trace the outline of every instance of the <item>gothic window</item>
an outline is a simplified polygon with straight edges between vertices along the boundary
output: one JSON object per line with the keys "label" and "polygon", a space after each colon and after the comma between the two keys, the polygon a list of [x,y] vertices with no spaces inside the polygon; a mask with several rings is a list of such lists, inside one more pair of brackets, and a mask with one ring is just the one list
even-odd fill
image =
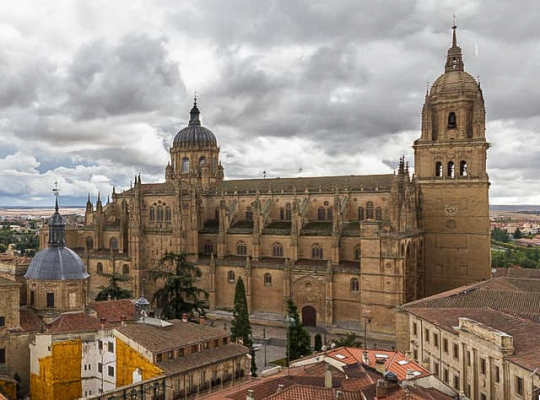
{"label": "gothic window", "polygon": [[206,165],[206,158],[205,156],[201,156],[199,159],[199,166],[203,166]]}
{"label": "gothic window", "polygon": [[171,209],[170,207],[166,207],[165,210],[165,218],[166,222],[170,223],[171,221],[172,216]]}
{"label": "gothic window", "polygon": [[155,209],[154,207],[150,207],[149,214],[149,219],[151,222],[155,221]]}
{"label": "gothic window", "polygon": [[161,207],[157,207],[156,213],[157,217],[157,221],[160,222],[164,221],[163,220],[163,208]]}
{"label": "gothic window", "polygon": [[96,268],[96,270],[98,274],[102,274],[103,272],[103,264],[100,262],[98,262]]}
{"label": "gothic window", "polygon": [[367,202],[366,207],[366,219],[374,219],[374,209],[373,202]]}
{"label": "gothic window", "polygon": [[443,173],[443,167],[442,162],[438,161],[437,160],[435,167],[435,176],[438,177],[442,177]]}
{"label": "gothic window", "polygon": [[354,260],[360,260],[361,256],[361,253],[360,246],[356,246],[354,249]]}
{"label": "gothic window", "polygon": [[243,241],[239,241],[237,244],[236,249],[237,247],[237,255],[245,255],[247,254],[247,250],[246,245]]}
{"label": "gothic window", "polygon": [[189,159],[188,157],[184,157],[182,160],[182,172],[186,173],[189,172]]}
{"label": "gothic window", "polygon": [[451,129],[455,129],[457,126],[456,116],[455,112],[450,112],[448,116],[448,128]]}
{"label": "gothic window", "polygon": [[460,163],[460,176],[467,176],[468,173],[467,168],[467,162],[463,160]]}
{"label": "gothic window", "polygon": [[234,271],[230,270],[231,271],[228,271],[227,275],[227,279],[229,283],[234,283],[235,281],[235,275]]}
{"label": "gothic window", "polygon": [[114,251],[118,250],[118,244],[117,239],[113,237],[113,238],[110,239],[109,244],[110,249]]}
{"label": "gothic window", "polygon": [[281,243],[274,243],[272,253],[274,257],[283,257],[283,247]]}
{"label": "gothic window", "polygon": [[454,178],[454,162],[450,161],[449,163],[448,161],[447,176],[453,178]]}
{"label": "gothic window", "polygon": [[359,282],[357,278],[352,278],[350,282],[350,291],[353,292],[359,292]]}
{"label": "gothic window", "polygon": [[264,286],[272,286],[272,277],[270,273],[265,273],[264,276]]}
{"label": "gothic window", "polygon": [[88,250],[93,249],[93,239],[91,237],[87,237],[86,242],[86,247]]}
{"label": "gothic window", "polygon": [[332,208],[328,208],[326,211],[327,216],[326,214],[328,220],[332,220],[333,216],[333,210]]}
{"label": "gothic window", "polygon": [[129,274],[129,265],[125,264],[124,263],[122,270],[123,275],[128,276]]}
{"label": "gothic window", "polygon": [[364,212],[364,208],[362,207],[358,207],[358,219],[359,221],[363,221],[365,218]]}
{"label": "gothic window", "polygon": [[285,220],[285,210],[282,208],[280,208],[280,220]]}
{"label": "gothic window", "polygon": [[323,207],[319,207],[318,212],[318,220],[325,220],[326,213],[324,208]]}
{"label": "gothic window", "polygon": [[323,259],[323,248],[318,244],[313,244],[312,249],[312,259]]}
{"label": "gothic window", "polygon": [[205,254],[209,254],[213,253],[213,243],[209,241],[206,241],[204,245],[204,252]]}
{"label": "gothic window", "polygon": [[292,216],[291,207],[291,203],[286,203],[286,206],[285,211],[286,211],[285,215],[285,219],[287,220],[291,220],[291,214]]}
{"label": "gothic window", "polygon": [[251,208],[252,207],[248,207],[245,214],[245,219],[248,221],[252,221],[253,219],[253,212]]}
{"label": "gothic window", "polygon": [[378,220],[382,220],[382,211],[381,207],[377,207],[375,211],[375,219]]}

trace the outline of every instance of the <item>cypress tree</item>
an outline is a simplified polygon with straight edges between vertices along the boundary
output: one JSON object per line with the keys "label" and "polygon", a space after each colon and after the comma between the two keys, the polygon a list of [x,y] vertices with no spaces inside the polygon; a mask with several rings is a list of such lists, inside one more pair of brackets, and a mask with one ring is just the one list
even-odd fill
{"label": "cypress tree", "polygon": [[293,321],[289,324],[288,331],[287,355],[289,362],[312,353],[311,346],[310,336],[301,323],[298,312],[297,307],[289,297],[287,305],[288,306],[287,315]]}
{"label": "cypress tree", "polygon": [[236,283],[234,301],[233,318],[231,322],[231,337],[233,341],[241,340],[244,346],[248,347],[252,356],[251,367],[251,372],[252,376],[256,376],[255,351],[254,353],[252,338],[252,329],[249,318],[249,313],[245,288],[242,278],[240,276]]}

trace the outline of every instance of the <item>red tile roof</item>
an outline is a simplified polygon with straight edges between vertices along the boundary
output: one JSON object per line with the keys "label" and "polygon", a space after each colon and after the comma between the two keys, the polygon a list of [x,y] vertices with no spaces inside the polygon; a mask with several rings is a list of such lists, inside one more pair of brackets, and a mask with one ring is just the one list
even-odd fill
{"label": "red tile roof", "polygon": [[280,392],[266,398],[266,400],[336,400],[338,390],[341,391],[343,400],[364,400],[361,391],[348,391],[339,389],[325,388],[309,386],[303,386],[297,385],[285,389]]}
{"label": "red tile roof", "polygon": [[98,319],[105,318],[108,323],[119,323],[123,320],[131,321],[135,320],[135,311],[134,300],[128,299],[122,299],[124,300],[105,301],[89,303],[89,307],[97,312]]}
{"label": "red tile roof", "polygon": [[79,313],[64,314],[54,320],[50,327],[46,327],[46,332],[53,333],[73,332],[77,332],[99,330],[101,326],[99,319],[84,312],[77,312]]}

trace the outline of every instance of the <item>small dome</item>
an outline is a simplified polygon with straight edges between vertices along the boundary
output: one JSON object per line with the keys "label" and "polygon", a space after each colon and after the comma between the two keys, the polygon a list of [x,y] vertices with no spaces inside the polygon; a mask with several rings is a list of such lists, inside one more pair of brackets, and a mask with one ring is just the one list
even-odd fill
{"label": "small dome", "polygon": [[89,276],[80,257],[72,250],[63,246],[52,246],[41,251],[33,258],[25,275],[26,279],[51,280],[84,280]]}
{"label": "small dome", "polygon": [[445,73],[438,78],[430,89],[430,96],[437,96],[456,93],[461,93],[465,95],[471,95],[476,96],[480,90],[479,85],[475,79],[468,73],[464,71],[451,71]]}
{"label": "small dome", "polygon": [[173,147],[190,148],[213,147],[217,147],[217,141],[215,135],[208,129],[202,126],[199,118],[200,112],[197,106],[196,99],[195,100],[194,105],[190,112],[190,120],[188,126],[179,131],[175,137],[173,143]]}

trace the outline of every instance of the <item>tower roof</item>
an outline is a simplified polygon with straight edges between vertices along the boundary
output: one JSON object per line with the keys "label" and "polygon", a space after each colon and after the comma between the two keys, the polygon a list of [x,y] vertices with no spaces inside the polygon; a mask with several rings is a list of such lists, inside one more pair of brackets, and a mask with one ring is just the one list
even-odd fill
{"label": "tower roof", "polygon": [[445,66],[445,72],[456,71],[464,71],[464,67],[461,48],[457,44],[457,37],[456,32],[457,26],[453,24],[452,31],[453,29],[452,36],[452,46],[448,49],[446,65]]}
{"label": "tower roof", "polygon": [[208,129],[201,125],[200,116],[200,111],[197,105],[197,98],[194,99],[194,104],[190,112],[190,119],[188,126],[179,131],[175,137],[173,143],[173,147],[191,148],[212,147],[217,147],[217,141],[215,135]]}

